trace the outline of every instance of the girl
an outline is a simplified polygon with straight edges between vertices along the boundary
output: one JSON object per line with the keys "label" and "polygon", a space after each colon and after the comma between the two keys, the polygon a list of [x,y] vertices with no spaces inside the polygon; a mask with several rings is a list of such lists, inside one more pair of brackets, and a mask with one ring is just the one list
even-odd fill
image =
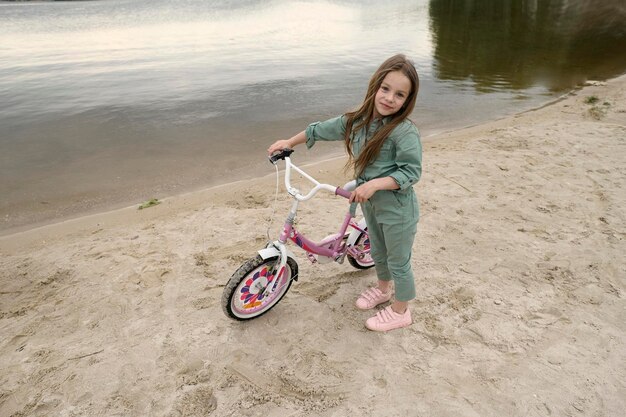
{"label": "girl", "polygon": [[369,330],[386,331],[407,326],[413,323],[407,303],[415,297],[415,285],[410,260],[419,214],[418,204],[412,185],[418,181],[421,175],[421,157],[422,151],[418,129],[408,118],[414,108],[419,86],[418,75],[414,66],[404,55],[395,55],[384,62],[372,76],[364,101],[357,110],[326,121],[313,123],[303,131],[289,139],[276,141],[268,149],[269,154],[304,143],[309,149],[318,140],[343,140],[348,154],[347,166],[353,169],[357,180],[357,188],[351,193],[350,202],[359,202],[368,226],[371,248],[371,255],[374,260],[378,279],[377,286],[364,291],[355,302],[359,309],[371,309],[390,300],[392,296],[391,280],[395,286],[395,301],[366,321],[365,325]]}

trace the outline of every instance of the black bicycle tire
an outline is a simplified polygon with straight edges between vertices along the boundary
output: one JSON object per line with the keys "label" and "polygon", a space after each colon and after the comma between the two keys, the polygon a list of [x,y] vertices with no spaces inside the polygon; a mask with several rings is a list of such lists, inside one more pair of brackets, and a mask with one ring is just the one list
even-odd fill
{"label": "black bicycle tire", "polygon": [[221,302],[222,308],[227,317],[239,321],[244,321],[257,318],[265,314],[277,305],[288,292],[295,277],[297,277],[298,271],[297,263],[291,258],[287,258],[287,265],[290,270],[290,278],[286,285],[287,287],[280,297],[270,306],[259,314],[248,317],[242,317],[235,314],[232,310],[232,299],[235,295],[235,291],[243,279],[246,279],[249,274],[263,264],[268,264],[278,260],[278,256],[263,259],[259,254],[257,256],[246,261],[235,271],[227,283],[224,289]]}

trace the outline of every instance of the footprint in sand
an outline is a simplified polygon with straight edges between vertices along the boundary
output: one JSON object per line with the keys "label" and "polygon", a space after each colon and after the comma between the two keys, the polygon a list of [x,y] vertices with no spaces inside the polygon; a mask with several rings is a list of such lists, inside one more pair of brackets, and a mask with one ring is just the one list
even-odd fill
{"label": "footprint in sand", "polygon": [[546,309],[542,309],[532,312],[526,314],[525,320],[528,324],[540,327],[547,327],[556,323],[560,321],[569,322],[569,319],[559,310],[555,308],[550,308]]}
{"label": "footprint in sand", "polygon": [[176,401],[170,414],[171,417],[205,417],[210,415],[217,407],[217,400],[213,393],[213,389],[206,386],[195,386],[187,390],[183,389],[183,392]]}
{"label": "footprint in sand", "polygon": [[209,308],[215,305],[217,305],[218,301],[215,297],[204,297],[196,299],[192,303],[192,304],[196,309],[200,310]]}

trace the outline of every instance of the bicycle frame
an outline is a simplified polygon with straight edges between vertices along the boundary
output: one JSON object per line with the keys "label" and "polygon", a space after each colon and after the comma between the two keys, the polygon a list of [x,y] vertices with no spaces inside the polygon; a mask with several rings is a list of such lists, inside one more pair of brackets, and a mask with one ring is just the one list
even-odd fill
{"label": "bicycle frame", "polygon": [[[304,235],[300,233],[294,228],[292,223],[286,222],[280,237],[279,241],[284,244],[287,238],[311,255],[319,255],[337,261],[341,261],[349,251],[352,254],[358,252],[351,247],[341,244],[347,239],[346,230],[350,227],[361,232],[367,233],[361,227],[352,221],[352,215],[347,213],[338,232],[324,239],[318,243],[310,240]],[[312,262],[316,262],[315,257],[309,256],[309,258]]]}
{"label": "bicycle frame", "polygon": [[[265,259],[279,254],[280,262],[276,282],[282,277],[289,254],[286,248],[287,241],[291,240],[299,247],[306,251],[309,258],[313,263],[318,261],[315,255],[325,258],[329,261],[333,260],[341,264],[348,253],[356,257],[361,252],[352,246],[360,234],[365,232],[366,225],[364,219],[357,224],[353,220],[355,211],[349,210],[346,214],[338,232],[316,243],[297,231],[294,226],[297,210],[300,202],[310,200],[318,191],[325,190],[348,199],[356,185],[356,181],[352,181],[340,187],[320,183],[301,169],[292,163],[288,155],[283,158],[286,162],[285,179],[285,186],[288,193],[295,199],[293,203],[278,240],[271,243],[258,253]],[[291,185],[291,170],[296,171],[315,185],[305,196]],[[346,234],[349,227],[353,229],[350,233]],[[265,290],[269,292],[271,285]]]}

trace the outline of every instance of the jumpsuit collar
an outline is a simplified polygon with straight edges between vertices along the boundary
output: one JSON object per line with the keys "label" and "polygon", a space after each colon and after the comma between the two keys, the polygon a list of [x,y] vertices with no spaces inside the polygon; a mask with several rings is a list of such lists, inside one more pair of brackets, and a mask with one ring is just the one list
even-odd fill
{"label": "jumpsuit collar", "polygon": [[384,116],[386,117],[372,119],[371,124],[372,125],[377,125],[381,122],[383,126],[387,124],[391,119],[391,116]]}

